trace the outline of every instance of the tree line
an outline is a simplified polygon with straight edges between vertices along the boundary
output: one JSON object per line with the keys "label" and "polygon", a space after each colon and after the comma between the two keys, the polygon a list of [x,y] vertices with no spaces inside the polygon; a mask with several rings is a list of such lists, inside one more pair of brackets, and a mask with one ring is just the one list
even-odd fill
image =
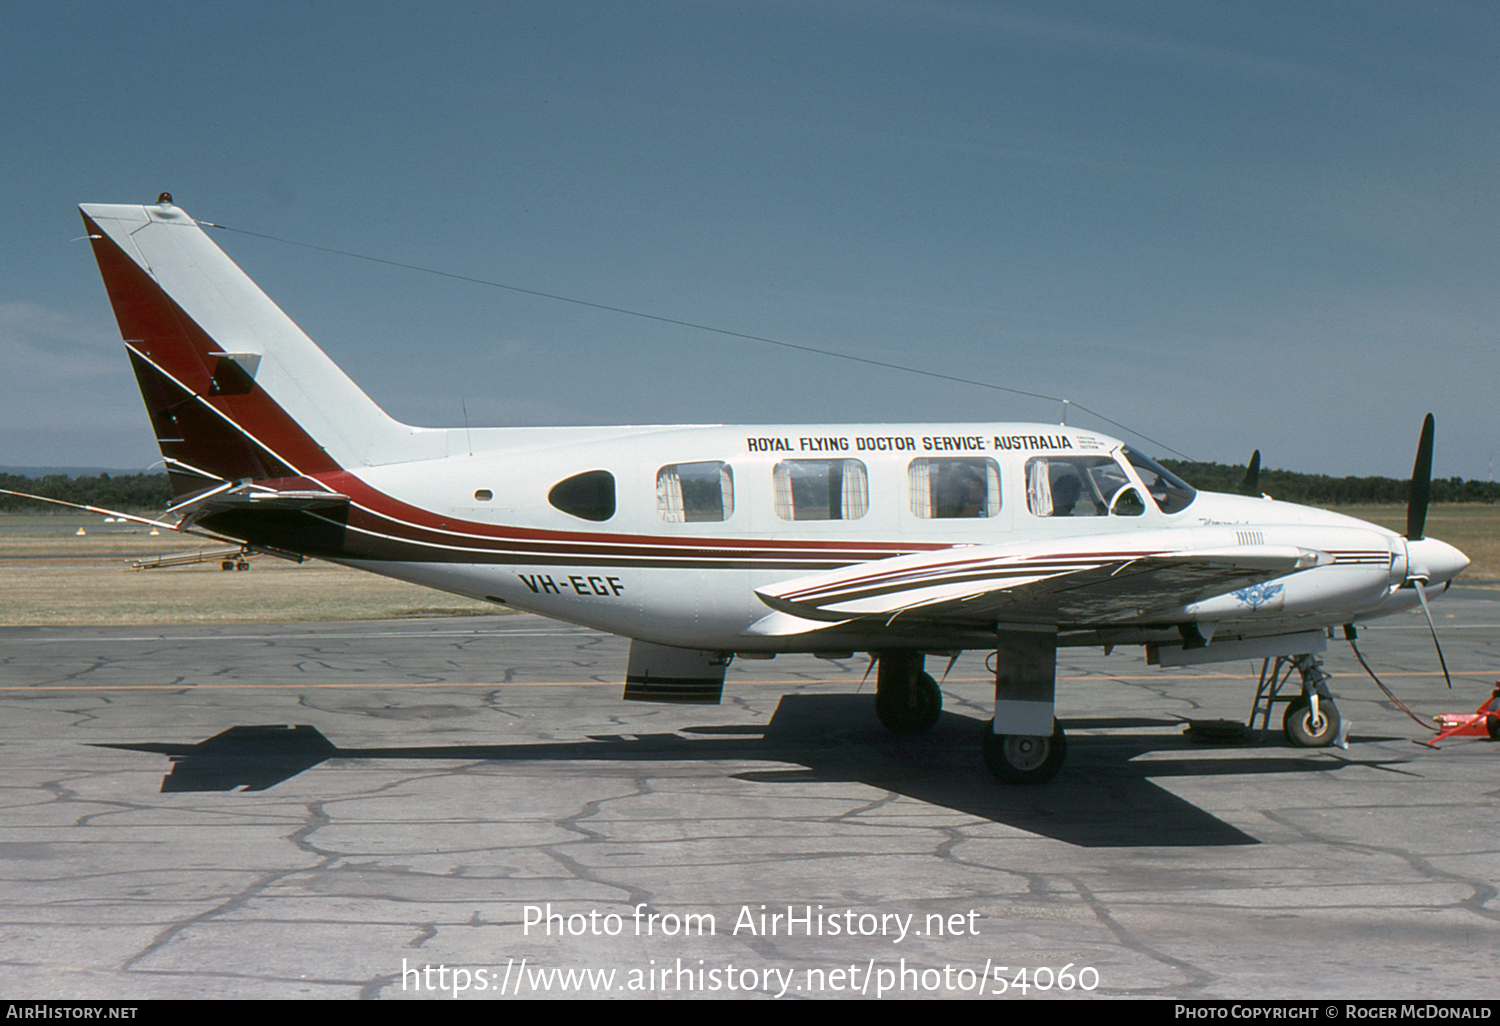
{"label": "tree line", "polygon": [[[158,514],[170,503],[172,496],[167,476],[163,474],[112,475],[102,473],[96,476],[52,474],[34,478],[16,474],[0,474],[0,489],[24,492],[84,505],[88,505],[135,514]],[[10,495],[0,494],[0,512],[32,512],[59,511],[60,507],[50,506]]]}
{"label": "tree line", "polygon": [[[1262,468],[1258,480],[1257,490],[1276,499],[1314,506],[1385,504],[1404,505],[1408,499],[1410,479],[1399,480],[1385,477],[1336,477]],[[1246,472],[1246,466],[1169,460],[1163,459],[1161,464],[1198,489],[1233,493],[1238,491]],[[1431,501],[1435,503],[1494,503],[1500,499],[1500,485],[1493,481],[1478,481],[1455,477],[1444,479],[1434,478],[1431,483]]]}

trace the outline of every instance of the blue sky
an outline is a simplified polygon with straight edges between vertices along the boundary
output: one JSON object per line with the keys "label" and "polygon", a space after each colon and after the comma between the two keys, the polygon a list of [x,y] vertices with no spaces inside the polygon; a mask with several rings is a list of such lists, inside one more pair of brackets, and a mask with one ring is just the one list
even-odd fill
{"label": "blue sky", "polygon": [[[195,217],[226,226],[1077,401],[1143,434],[1147,452],[1234,463],[1261,447],[1267,465],[1322,473],[1408,475],[1423,413],[1438,416],[1437,475],[1488,478],[1500,443],[1500,199],[1500,6],[1490,2],[898,2],[681,0],[335,4],[9,1],[0,9],[5,271],[0,280],[0,465],[148,466],[157,453],[76,214],[78,202],[147,202],[166,189]],[[860,365],[220,231],[214,239],[394,417],[428,425],[472,424],[1056,421],[1061,404]],[[1132,437],[1075,411],[1069,421]]]}

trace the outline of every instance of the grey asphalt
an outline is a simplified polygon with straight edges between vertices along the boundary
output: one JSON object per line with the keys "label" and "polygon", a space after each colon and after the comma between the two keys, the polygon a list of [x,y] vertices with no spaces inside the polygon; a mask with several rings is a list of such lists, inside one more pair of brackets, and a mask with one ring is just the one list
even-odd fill
{"label": "grey asphalt", "polygon": [[[1428,735],[1377,692],[1340,640],[1328,654],[1340,710],[1352,724],[1348,749],[1294,750],[1279,732],[1199,742],[1184,734],[1186,721],[1244,719],[1254,690],[1250,663],[1167,670],[1145,666],[1139,650],[1063,652],[1058,711],[1069,732],[1068,765],[1045,787],[1000,787],[981,768],[976,741],[991,694],[980,653],[966,654],[948,674],[941,722],[919,738],[888,736],[875,721],[864,659],[736,661],[721,707],[622,703],[625,641],[528,616],[348,624],[0,629],[0,992],[9,998],[366,997],[477,1001],[546,996],[875,997],[1500,998],[1494,967],[1500,942],[1499,743],[1457,738],[1434,751],[1411,742]],[[1423,620],[1406,616],[1364,631],[1360,646],[1390,687],[1423,715],[1473,710],[1500,676],[1500,592],[1460,588],[1434,605],[1456,690],[1445,691]]]}

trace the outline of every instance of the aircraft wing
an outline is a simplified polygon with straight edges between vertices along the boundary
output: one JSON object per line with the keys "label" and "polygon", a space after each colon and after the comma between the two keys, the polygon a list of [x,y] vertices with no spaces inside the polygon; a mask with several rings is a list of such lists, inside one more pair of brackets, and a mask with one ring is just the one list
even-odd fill
{"label": "aircraft wing", "polygon": [[801,633],[864,618],[932,622],[981,627],[1002,623],[1049,626],[1098,626],[1151,622],[1152,617],[1218,595],[1334,561],[1329,553],[1294,546],[1257,544],[1195,545],[1190,531],[1129,536],[1105,535],[1020,547],[1013,544],[967,546],[867,562],[758,589],[756,595],[776,612],[753,625],[749,634]]}

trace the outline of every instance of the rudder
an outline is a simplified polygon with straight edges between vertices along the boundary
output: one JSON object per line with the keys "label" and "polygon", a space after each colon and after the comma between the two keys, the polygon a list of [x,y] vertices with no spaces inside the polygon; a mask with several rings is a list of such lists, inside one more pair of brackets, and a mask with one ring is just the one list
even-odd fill
{"label": "rudder", "polygon": [[189,495],[219,480],[287,478],[444,455],[446,431],[416,429],[394,421],[360,390],[206,235],[200,226],[166,198],[154,206],[81,206],[89,237],[176,493]]}

